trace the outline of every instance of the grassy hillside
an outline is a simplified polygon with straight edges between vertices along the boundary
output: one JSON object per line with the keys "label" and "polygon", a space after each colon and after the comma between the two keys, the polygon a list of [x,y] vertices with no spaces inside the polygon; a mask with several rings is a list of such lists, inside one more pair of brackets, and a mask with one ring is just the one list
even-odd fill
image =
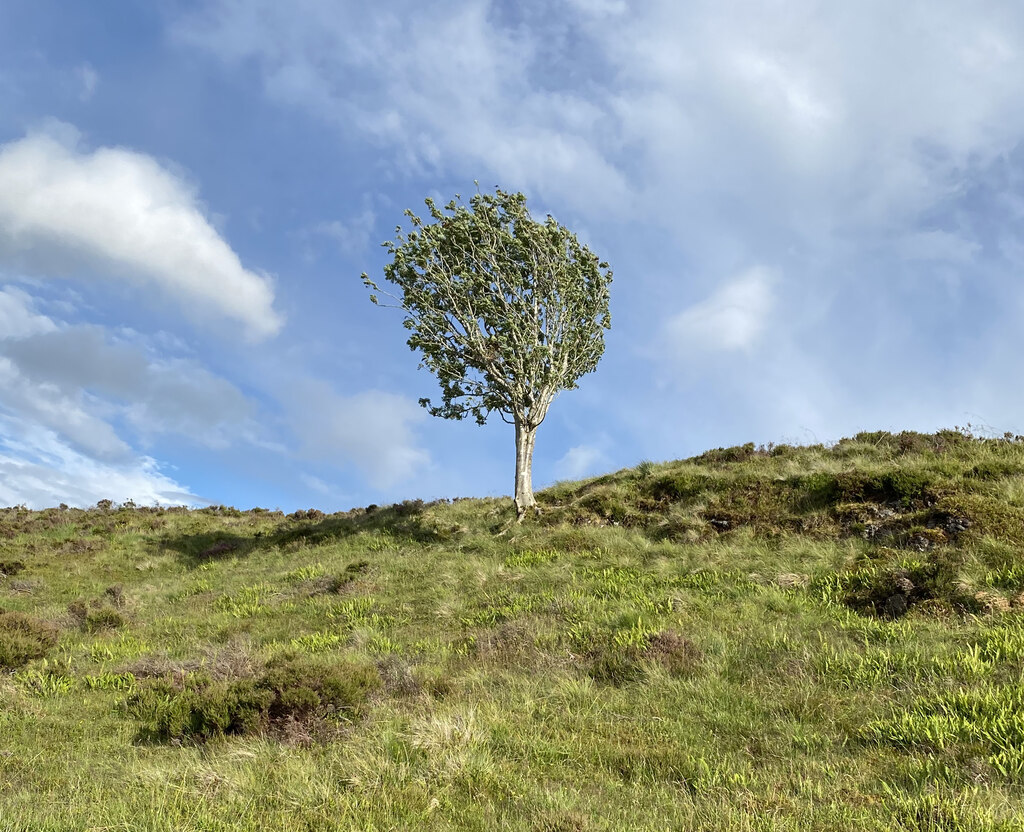
{"label": "grassy hillside", "polygon": [[1024,826],[1024,439],[980,439],[951,430],[938,435],[866,433],[830,447],[724,448],[681,463],[650,464],[543,492],[541,518],[516,527],[508,500],[408,503],[336,514],[117,507],[0,511],[0,830],[468,829],[578,830],[1023,830]]}

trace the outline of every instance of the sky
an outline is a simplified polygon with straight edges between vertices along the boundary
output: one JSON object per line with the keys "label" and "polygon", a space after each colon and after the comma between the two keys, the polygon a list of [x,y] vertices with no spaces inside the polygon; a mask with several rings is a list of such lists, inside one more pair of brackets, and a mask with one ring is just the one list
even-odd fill
{"label": "sky", "polygon": [[400,312],[372,306],[359,274],[381,278],[388,240],[408,208],[496,187],[525,193],[535,217],[552,214],[613,267],[612,325],[598,370],[556,400],[537,438],[535,487],[747,442],[830,442],[863,430],[933,430],[970,424],[985,433],[1024,432],[1024,6],[1018,2],[746,0],[532,0],[363,3],[343,0],[5,0],[0,6],[0,505],[89,505],[99,501],[333,510],[405,499],[510,494],[514,470],[513,430],[496,418],[486,426],[432,418],[416,403],[438,387],[405,344]]}

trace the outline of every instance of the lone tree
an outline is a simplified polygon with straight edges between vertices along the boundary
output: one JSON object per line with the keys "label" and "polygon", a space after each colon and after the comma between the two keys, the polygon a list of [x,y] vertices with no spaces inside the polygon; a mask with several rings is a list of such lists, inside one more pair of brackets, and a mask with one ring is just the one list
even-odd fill
{"label": "lone tree", "polygon": [[[609,297],[612,270],[549,214],[543,222],[532,219],[523,194],[498,191],[471,196],[468,208],[458,195],[441,209],[428,197],[429,223],[407,210],[412,229],[406,233],[398,225],[395,240],[382,243],[393,259],[384,269],[385,279],[402,290],[400,296],[386,292],[406,314],[403,324],[411,333],[407,342],[438,379],[443,396],[439,405],[425,398],[419,401],[433,415],[458,420],[472,415],[481,426],[493,411],[515,427],[516,450],[515,503],[518,518],[537,506],[532,489],[532,462],[536,433],[558,391],[575,389],[579,378],[595,369],[604,350],[604,330],[610,328]],[[382,291],[364,272],[362,279],[371,290]],[[380,304],[377,294],[370,294],[371,302]]]}

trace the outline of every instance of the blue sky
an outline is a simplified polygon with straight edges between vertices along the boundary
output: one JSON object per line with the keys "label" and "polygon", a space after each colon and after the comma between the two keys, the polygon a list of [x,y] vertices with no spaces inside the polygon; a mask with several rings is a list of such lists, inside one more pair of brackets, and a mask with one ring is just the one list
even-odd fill
{"label": "blue sky", "polygon": [[380,277],[386,240],[408,207],[493,185],[525,192],[536,215],[551,212],[613,266],[612,327],[600,369],[556,401],[538,437],[535,485],[745,442],[830,441],[860,430],[934,429],[966,424],[1024,433],[1024,281],[1024,6],[1013,2],[710,2],[594,0],[374,4],[318,0],[233,0],[89,3],[7,0],[0,7],[0,505],[91,504],[101,499],[339,509],[394,500],[510,493],[514,458],[509,427],[432,419],[415,403],[437,387],[406,346],[399,313],[371,306],[359,273]]}

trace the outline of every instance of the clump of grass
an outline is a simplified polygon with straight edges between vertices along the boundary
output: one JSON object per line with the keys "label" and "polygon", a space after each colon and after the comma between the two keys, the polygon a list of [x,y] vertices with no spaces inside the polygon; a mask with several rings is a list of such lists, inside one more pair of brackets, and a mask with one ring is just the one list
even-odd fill
{"label": "clump of grass", "polygon": [[640,462],[635,468],[636,474],[640,479],[646,479],[651,476],[657,466],[653,461],[645,459]]}
{"label": "clump of grass", "polygon": [[127,620],[121,612],[109,604],[98,600],[88,603],[82,600],[77,600],[68,605],[68,613],[77,624],[87,632],[94,633],[118,629],[126,624]]}
{"label": "clump of grass", "polygon": [[394,655],[386,655],[377,661],[377,670],[381,680],[382,687],[387,694],[394,696],[402,697],[415,695],[423,690],[423,684],[416,674],[412,665],[408,662]]}
{"label": "clump of grass", "polygon": [[122,672],[104,671],[97,674],[88,674],[82,677],[82,681],[87,689],[99,691],[130,691],[134,689],[137,683],[136,677],[131,672]]}
{"label": "clump of grass", "polygon": [[101,663],[118,661],[137,658],[150,651],[151,645],[146,641],[128,633],[121,633],[116,639],[108,641],[98,641],[90,646],[89,653],[91,660]]}
{"label": "clump of grass", "polygon": [[27,614],[16,612],[0,612],[0,668],[12,669],[21,667],[30,661],[44,657],[56,644],[58,639],[58,630],[54,625]]}
{"label": "clump of grass", "polygon": [[126,619],[122,613],[111,607],[103,606],[94,610],[90,610],[86,616],[85,625],[87,630],[92,633],[109,630],[117,629],[123,626],[127,623]]}
{"label": "clump of grass", "polygon": [[20,671],[14,676],[18,685],[29,694],[40,697],[59,696],[70,693],[76,684],[67,661],[51,664],[44,658],[39,666]]}
{"label": "clump of grass", "polygon": [[325,570],[322,563],[317,562],[293,569],[283,575],[281,579],[287,583],[295,584],[314,580],[322,576]]}
{"label": "clump of grass", "polygon": [[684,677],[692,675],[700,666],[704,659],[703,651],[691,640],[671,628],[657,633],[649,639],[644,650],[644,656],[660,665],[673,677]]}
{"label": "clump of grass", "polygon": [[594,681],[618,687],[644,678],[645,672],[641,659],[641,652],[634,647],[616,645],[609,642],[596,645],[589,650],[587,656],[588,661],[587,673]]}
{"label": "clump of grass", "polygon": [[263,733],[282,728],[288,723],[334,718],[351,719],[365,702],[369,694],[381,684],[375,668],[346,661],[318,662],[307,657],[283,656],[271,661],[255,678],[214,681],[204,674],[193,674],[182,679],[164,678],[147,681],[126,700],[128,713],[142,723],[141,735],[152,741],[208,740],[219,736]]}
{"label": "clump of grass", "polygon": [[274,588],[264,581],[244,587],[235,593],[224,594],[215,600],[214,608],[224,612],[234,618],[244,618],[269,613],[269,608],[266,602],[274,593]]}
{"label": "clump of grass", "polygon": [[977,806],[978,789],[971,789],[960,792],[944,789],[913,795],[895,794],[887,803],[886,808],[896,828],[915,832],[1016,832],[1021,828],[1016,818],[1000,817],[991,807]]}
{"label": "clump of grass", "polygon": [[673,630],[660,630],[638,617],[627,616],[623,625],[609,630],[585,631],[576,639],[584,645],[584,652],[588,660],[587,673],[594,681],[618,687],[646,678],[649,662],[657,663],[672,675],[689,675],[703,659],[703,654],[693,644]]}
{"label": "clump of grass", "polygon": [[559,555],[558,551],[553,549],[544,549],[542,550],[524,550],[512,553],[505,558],[503,562],[504,566],[511,568],[527,568],[551,563],[558,559]]}
{"label": "clump of grass", "polygon": [[366,560],[360,560],[355,562],[348,564],[342,572],[334,575],[325,576],[316,582],[316,589],[321,592],[329,594],[339,594],[343,592],[354,582],[369,571],[370,563]]}
{"label": "clump of grass", "polygon": [[336,649],[348,642],[350,636],[346,633],[323,631],[304,635],[292,639],[289,646],[295,650],[311,653],[323,652]]}
{"label": "clump of grass", "polygon": [[938,752],[958,753],[962,756],[982,754],[998,776],[1012,783],[1024,782],[1024,694],[1019,685],[991,687],[983,690],[964,688],[933,697],[920,698],[904,711],[899,711],[889,718],[870,722],[862,731],[862,736],[873,742],[903,749],[928,749]]}

